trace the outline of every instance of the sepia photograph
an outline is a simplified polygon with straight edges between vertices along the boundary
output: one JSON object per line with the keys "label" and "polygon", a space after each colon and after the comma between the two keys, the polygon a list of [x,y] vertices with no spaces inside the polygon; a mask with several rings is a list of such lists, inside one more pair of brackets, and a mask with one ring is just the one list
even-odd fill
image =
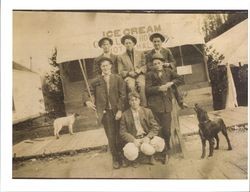
{"label": "sepia photograph", "polygon": [[13,30],[12,89],[12,179],[174,179],[231,180],[235,179],[248,180],[248,25],[248,10],[203,11],[199,10],[174,11],[165,10],[28,10],[14,9],[12,13]]}

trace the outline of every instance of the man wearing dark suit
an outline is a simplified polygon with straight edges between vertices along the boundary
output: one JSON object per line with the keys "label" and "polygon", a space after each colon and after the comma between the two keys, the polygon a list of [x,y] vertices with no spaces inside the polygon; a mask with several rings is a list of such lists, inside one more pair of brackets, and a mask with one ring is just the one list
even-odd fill
{"label": "man wearing dark suit", "polygon": [[98,65],[98,62],[101,58],[106,57],[111,59],[113,63],[112,68],[112,72],[113,74],[117,74],[118,72],[117,59],[117,55],[115,55],[111,52],[111,48],[113,44],[113,40],[107,37],[103,37],[103,38],[99,40],[98,45],[99,47],[103,49],[103,53],[101,55],[94,59],[93,71],[94,77],[101,74],[101,71]]}
{"label": "man wearing dark suit", "polygon": [[102,75],[97,76],[90,84],[90,89],[95,99],[95,103],[92,103],[87,91],[84,92],[83,97],[83,102],[90,108],[96,111],[99,119],[102,123],[104,127],[106,135],[107,136],[110,149],[113,159],[113,168],[120,168],[120,158],[119,151],[120,153],[119,142],[119,121],[121,117],[122,113],[124,109],[124,104],[126,95],[125,90],[125,83],[119,75],[111,73],[112,63],[112,59],[103,57],[99,61],[99,65],[102,72]]}
{"label": "man wearing dark suit", "polygon": [[[153,33],[149,38],[152,43],[153,43],[154,49],[150,51],[146,54],[146,61],[148,69],[148,70],[152,70],[153,66],[152,65],[152,58],[155,53],[158,53],[162,55],[164,59],[163,67],[170,68],[170,69],[175,71],[176,73],[176,62],[172,54],[171,50],[167,48],[163,48],[162,45],[165,41],[165,37],[162,34],[158,33]],[[188,106],[184,103],[183,98],[176,86],[172,86],[172,90],[178,104],[182,109],[187,107]]]}
{"label": "man wearing dark suit", "polygon": [[[128,96],[130,108],[125,111],[122,115],[122,117],[120,123],[120,135],[124,145],[126,150],[128,151],[124,152],[126,158],[126,152],[127,152],[128,159],[130,151],[125,145],[133,143],[135,148],[136,146],[139,150],[142,148],[140,148],[143,143],[146,143],[150,145],[150,140],[151,140],[156,136],[158,135],[160,128],[159,124],[156,121],[151,110],[147,108],[140,106],[140,97],[138,93],[136,92],[130,92]],[[141,151],[147,155],[147,148],[144,148],[146,149]],[[165,144],[162,138],[163,145],[166,145]],[[149,149],[150,150],[150,146],[147,146]],[[132,152],[133,148],[130,147]],[[160,143],[156,143],[156,145],[158,144]],[[162,151],[164,147],[165,146],[163,146]],[[152,163],[152,158],[151,161]]]}
{"label": "man wearing dark suit", "polygon": [[147,73],[146,78],[146,91],[148,102],[148,106],[153,112],[155,116],[162,128],[162,134],[165,140],[166,146],[166,151],[170,150],[170,137],[171,119],[172,103],[172,99],[171,88],[174,84],[174,86],[178,86],[185,83],[182,77],[172,70],[162,67],[165,60],[161,54],[157,53],[152,57],[153,68],[154,69]]}
{"label": "man wearing dark suit", "polygon": [[130,35],[126,35],[121,38],[121,43],[126,47],[126,51],[121,55],[118,56],[118,72],[123,78],[126,83],[129,90],[130,91],[138,91],[140,95],[141,99],[141,104],[146,107],[147,103],[145,93],[145,77],[146,69],[145,58],[144,53],[136,50],[134,48],[137,42],[136,38]]}

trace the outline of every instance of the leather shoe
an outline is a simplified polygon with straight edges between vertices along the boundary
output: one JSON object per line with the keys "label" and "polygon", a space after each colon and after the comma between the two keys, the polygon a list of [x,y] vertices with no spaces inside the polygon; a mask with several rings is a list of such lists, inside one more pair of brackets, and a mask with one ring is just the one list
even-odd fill
{"label": "leather shoe", "polygon": [[156,162],[153,156],[152,156],[150,157],[149,158],[149,164],[151,165],[155,165]]}
{"label": "leather shoe", "polygon": [[119,162],[115,161],[113,161],[113,168],[115,169],[119,169],[120,167],[120,166]]}
{"label": "leather shoe", "polygon": [[162,164],[167,164],[169,160],[169,155],[167,153],[163,159]]}
{"label": "leather shoe", "polygon": [[136,161],[134,161],[131,163],[132,167],[136,168],[139,167],[139,163]]}
{"label": "leather shoe", "polygon": [[127,166],[129,165],[127,160],[123,159],[121,162],[121,166],[125,168],[125,167],[129,167]]}

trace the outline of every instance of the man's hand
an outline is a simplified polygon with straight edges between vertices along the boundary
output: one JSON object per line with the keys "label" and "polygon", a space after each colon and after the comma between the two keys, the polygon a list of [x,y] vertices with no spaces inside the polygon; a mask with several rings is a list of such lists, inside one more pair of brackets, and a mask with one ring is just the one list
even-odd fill
{"label": "man's hand", "polygon": [[118,110],[115,117],[115,120],[119,120],[120,119],[122,115],[122,111]]}
{"label": "man's hand", "polygon": [[159,87],[159,90],[162,91],[166,91],[175,83],[171,82],[167,82],[166,84]]}
{"label": "man's hand", "polygon": [[180,108],[183,109],[190,107],[185,103],[183,101],[180,105]]}
{"label": "man's hand", "polygon": [[136,68],[135,71],[136,74],[140,74],[142,72],[141,69],[142,68]]}
{"label": "man's hand", "polygon": [[142,142],[141,139],[136,139],[135,138],[134,143],[137,147],[141,147],[140,146]]}
{"label": "man's hand", "polygon": [[137,73],[133,71],[132,71],[128,72],[128,74],[129,76],[134,78],[135,77],[137,76]]}
{"label": "man's hand", "polygon": [[171,67],[171,63],[164,63],[163,66],[167,67]]}
{"label": "man's hand", "polygon": [[150,138],[148,137],[144,137],[143,139],[142,137],[142,142],[145,143],[150,143]]}
{"label": "man's hand", "polygon": [[87,107],[93,109],[95,112],[96,110],[96,106],[90,101],[86,101],[86,103]]}
{"label": "man's hand", "polygon": [[146,73],[147,69],[146,65],[144,66],[143,66],[140,68],[142,73]]}

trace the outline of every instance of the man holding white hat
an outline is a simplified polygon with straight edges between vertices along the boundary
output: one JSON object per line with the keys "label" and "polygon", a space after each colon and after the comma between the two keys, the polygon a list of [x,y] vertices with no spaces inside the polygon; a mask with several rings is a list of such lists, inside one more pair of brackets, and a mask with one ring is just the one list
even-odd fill
{"label": "man holding white hat", "polygon": [[120,123],[120,135],[122,140],[124,144],[123,153],[127,160],[131,161],[135,161],[138,157],[140,151],[145,155],[150,157],[150,164],[153,164],[154,159],[152,155],[156,152],[162,152],[165,146],[165,143],[163,139],[157,136],[160,129],[159,125],[156,121],[151,110],[147,108],[140,106],[140,95],[136,92],[131,92],[128,96],[130,108],[123,113]]}

